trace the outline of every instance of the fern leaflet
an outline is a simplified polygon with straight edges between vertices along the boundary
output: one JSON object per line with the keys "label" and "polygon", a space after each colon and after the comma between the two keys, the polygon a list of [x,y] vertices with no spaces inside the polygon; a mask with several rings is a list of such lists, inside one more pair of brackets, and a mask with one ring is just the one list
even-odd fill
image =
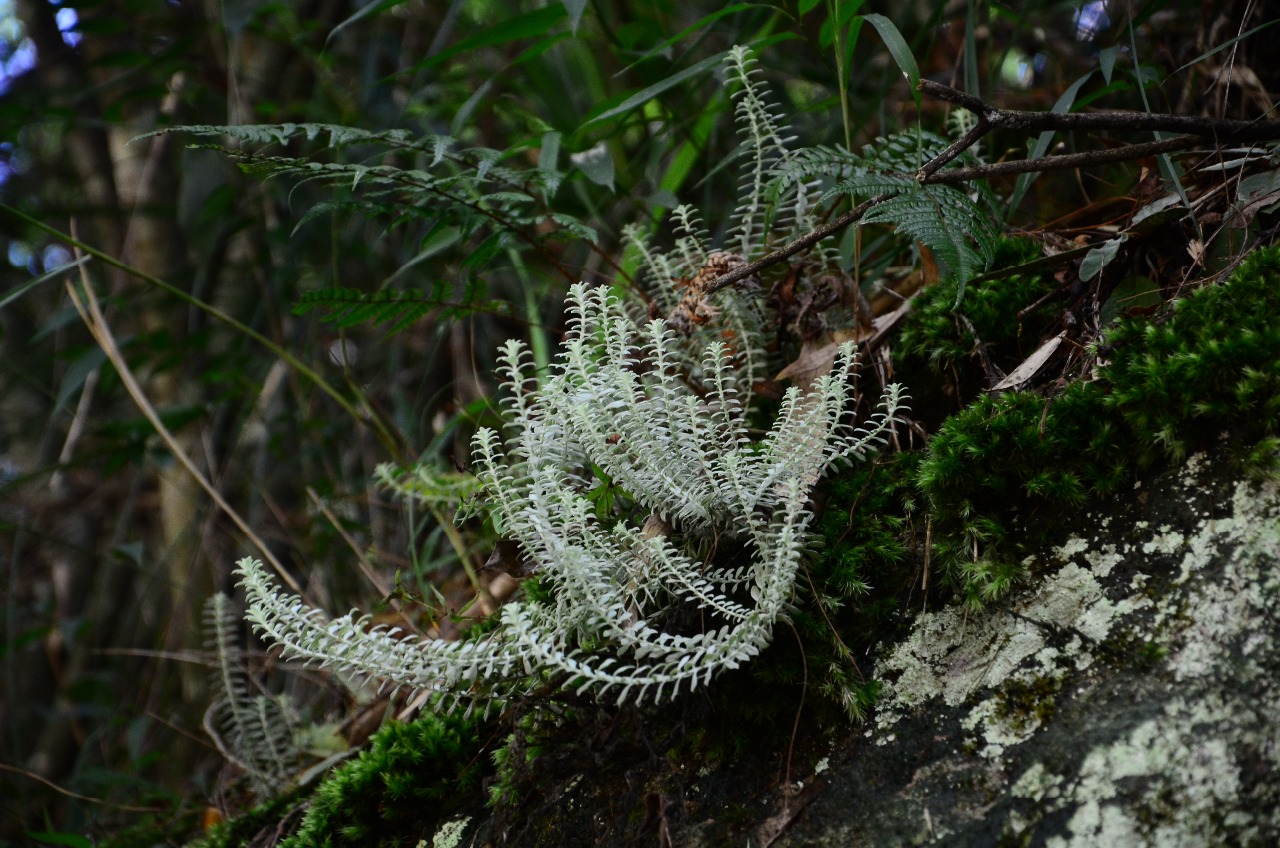
{"label": "fern leaflet", "polygon": [[484,287],[476,281],[464,290],[460,300],[447,299],[444,281],[437,281],[430,292],[415,290],[386,290],[369,293],[342,287],[331,287],[303,293],[293,307],[294,315],[304,315],[318,309],[326,311],[321,320],[341,328],[367,324],[375,326],[389,324],[388,332],[396,333],[430,314],[441,320],[448,320],[479,312],[500,315],[509,314],[511,310],[508,302],[484,299]]}

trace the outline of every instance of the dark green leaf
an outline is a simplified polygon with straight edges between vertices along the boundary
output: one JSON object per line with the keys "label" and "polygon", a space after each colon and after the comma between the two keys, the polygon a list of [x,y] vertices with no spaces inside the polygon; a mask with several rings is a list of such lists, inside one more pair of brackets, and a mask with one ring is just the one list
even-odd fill
{"label": "dark green leaf", "polygon": [[549,35],[556,24],[568,15],[564,4],[552,4],[543,8],[516,16],[459,42],[452,47],[426,59],[414,66],[414,70],[420,71],[432,67],[453,57],[481,47],[499,45],[522,39]]}
{"label": "dark green leaf", "polygon": [[583,128],[631,111],[664,92],[722,63],[727,53],[720,53],[674,74],[659,82],[649,86],[628,97],[620,104],[588,119],[582,126]]}

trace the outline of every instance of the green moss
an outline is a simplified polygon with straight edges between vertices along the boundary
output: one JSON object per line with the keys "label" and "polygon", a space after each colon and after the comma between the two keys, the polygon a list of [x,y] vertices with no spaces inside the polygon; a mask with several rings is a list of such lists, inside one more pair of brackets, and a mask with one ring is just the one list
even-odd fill
{"label": "green moss", "polygon": [[1014,679],[1006,680],[995,696],[995,717],[1008,725],[1014,732],[1020,732],[1027,727],[1042,726],[1052,718],[1056,711],[1056,697],[1062,686],[1062,681],[1058,678],[1042,676],[1029,681]]}
{"label": "green moss", "polygon": [[976,606],[1005,594],[1023,575],[1020,561],[1027,552],[1042,543],[1053,517],[1080,506],[1092,497],[1113,493],[1128,477],[1131,465],[1127,437],[1105,406],[1105,389],[1097,383],[1075,383],[1053,400],[1027,392],[987,395],[946,421],[931,441],[915,480],[931,505],[936,561],[946,584],[960,588],[967,602]]}
{"label": "green moss", "polygon": [[504,743],[489,753],[495,768],[495,776],[488,789],[490,805],[514,807],[521,802],[519,786],[530,772],[530,768],[543,753],[545,744],[553,744],[562,727],[574,723],[575,715],[572,710],[547,710],[535,708],[516,717],[512,731],[508,733]]}
{"label": "green moss", "polygon": [[[895,371],[914,387],[924,388],[939,383],[962,404],[990,385],[989,366],[1006,373],[1016,367],[1037,345],[1055,315],[1051,309],[1034,310],[1019,321],[1016,315],[1059,287],[1052,277],[1044,274],[1016,274],[967,285],[961,305],[956,309],[958,282],[951,278],[921,291],[893,346]],[[1002,239],[992,265],[995,270],[1011,268],[1039,258],[1039,245],[1028,239]],[[913,395],[919,400],[930,396],[926,393]]]}
{"label": "green moss", "polygon": [[474,721],[431,714],[407,724],[391,722],[374,734],[369,747],[355,760],[338,767],[318,786],[297,832],[282,842],[282,848],[336,848],[340,846],[401,846],[431,837],[434,828],[448,816],[479,801],[478,788],[484,770],[477,726]]}
{"label": "green moss", "polygon": [[[275,826],[306,794],[304,790],[294,790],[275,797],[244,813],[210,828],[194,841],[187,843],[187,848],[235,848],[252,843],[254,837],[270,826],[274,830]],[[123,844],[113,841],[109,844],[114,848],[123,848]],[[148,845],[158,844],[154,841]]]}
{"label": "green moss", "polygon": [[1226,283],[1196,291],[1154,322],[1139,317],[1120,319],[1110,331],[1096,381],[1074,383],[1054,398],[1023,391],[984,396],[944,422],[930,442],[916,480],[931,509],[936,555],[945,580],[975,606],[1002,595],[1022,577],[1021,558],[1041,542],[1054,520],[1096,497],[1117,492],[1136,468],[1160,459],[1177,460],[1228,430],[1245,446],[1264,444],[1280,430],[1280,248],[1255,252]]}
{"label": "green moss", "polygon": [[1177,302],[1167,320],[1152,322],[1124,318],[1106,335],[1113,361],[1103,370],[1112,390],[1106,402],[1128,426],[1135,439],[1139,460],[1145,464],[1161,456],[1178,459],[1228,428],[1250,443],[1275,435],[1280,424],[1280,248],[1269,248],[1253,252],[1223,285],[1204,288]]}

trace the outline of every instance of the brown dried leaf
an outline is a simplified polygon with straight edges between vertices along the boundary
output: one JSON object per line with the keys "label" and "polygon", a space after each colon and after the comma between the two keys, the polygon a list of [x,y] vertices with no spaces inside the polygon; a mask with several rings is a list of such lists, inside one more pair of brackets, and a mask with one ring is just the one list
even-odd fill
{"label": "brown dried leaf", "polygon": [[837,330],[814,339],[803,342],[799,356],[775,376],[775,381],[779,381],[789,379],[803,391],[807,392],[815,381],[832,370],[841,345],[848,341],[860,342],[870,337],[872,331],[853,328]]}
{"label": "brown dried leaf", "polygon": [[[668,324],[678,332],[687,335],[691,333],[694,326],[702,326],[714,319],[720,310],[709,303],[708,298],[714,293],[707,290],[709,285],[717,279],[747,265],[742,257],[727,251],[716,251],[709,255],[706,262],[692,278],[683,284],[686,290],[681,300],[668,318]],[[757,276],[749,276],[738,285],[748,287],[761,285]]]}
{"label": "brown dried leaf", "polygon": [[1049,360],[1065,338],[1066,334],[1065,330],[1045,342],[1022,363],[994,386],[991,391],[1001,391],[1019,388],[1029,382],[1035,375]]}

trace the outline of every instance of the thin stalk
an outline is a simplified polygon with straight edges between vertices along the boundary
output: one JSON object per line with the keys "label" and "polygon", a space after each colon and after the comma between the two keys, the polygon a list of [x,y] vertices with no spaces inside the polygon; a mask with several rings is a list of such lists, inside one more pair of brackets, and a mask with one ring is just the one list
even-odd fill
{"label": "thin stalk", "polygon": [[370,427],[389,454],[399,460],[403,460],[403,452],[397,439],[382,420],[370,410],[363,411],[331,385],[320,375],[291,353],[252,328],[218,308],[197,298],[174,285],[123,262],[35,218],[0,202],[0,210],[10,214],[109,266],[128,273],[158,288],[203,311],[265,347],[290,365],[327,395],[352,418]]}
{"label": "thin stalk", "polygon": [[138,383],[119,348],[101,310],[100,305],[88,281],[85,269],[80,267],[84,286],[79,292],[69,279],[66,284],[68,294],[85,325],[114,367],[126,390],[178,462],[184,467],[245,536],[258,550],[279,576],[296,594],[303,595],[302,588],[289,574],[271,550],[198,468],[165,425]]}

